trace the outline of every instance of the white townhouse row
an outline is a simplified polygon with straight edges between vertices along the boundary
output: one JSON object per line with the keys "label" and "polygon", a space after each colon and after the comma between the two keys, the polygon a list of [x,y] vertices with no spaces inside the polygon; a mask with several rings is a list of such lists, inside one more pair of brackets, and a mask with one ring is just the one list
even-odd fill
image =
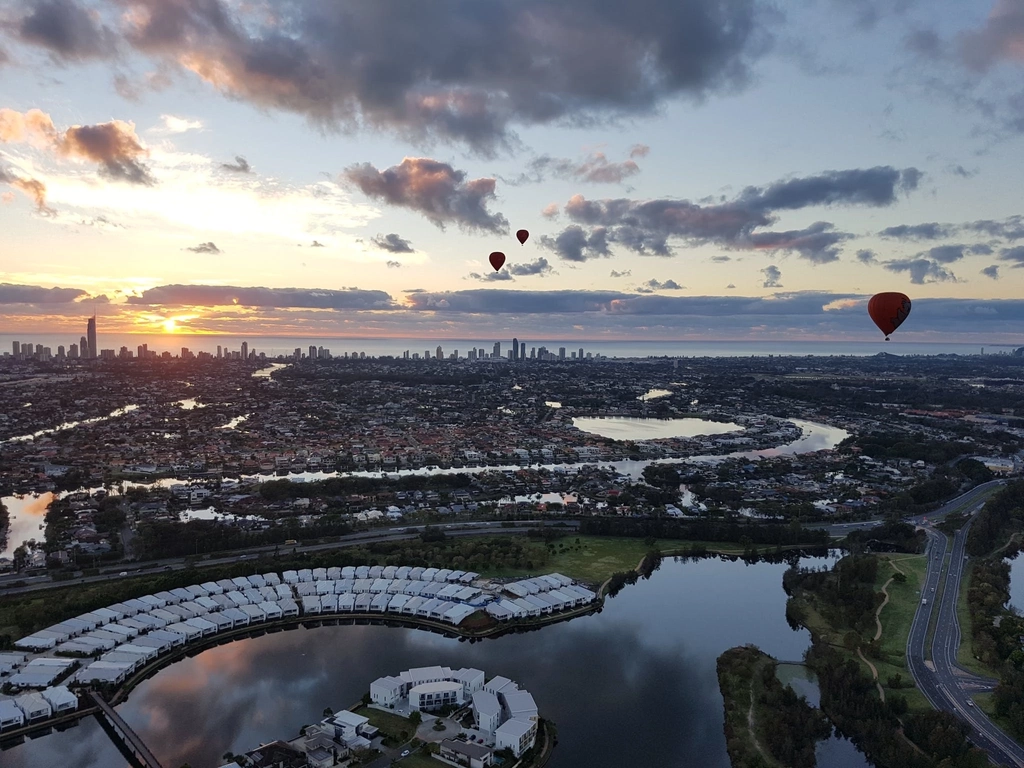
{"label": "white townhouse row", "polygon": [[41,721],[68,712],[77,711],[79,704],[77,696],[64,686],[48,687],[40,692],[30,692],[11,699],[0,699],[0,732]]}
{"label": "white townhouse row", "polygon": [[[176,647],[233,629],[289,617],[377,613],[424,618],[458,626],[479,609],[501,620],[540,615],[577,606],[595,600],[596,594],[557,574],[513,583],[539,582],[545,589],[519,597],[472,585],[479,574],[456,570],[400,566],[349,566],[270,573],[216,580],[129,599],[66,620],[14,642],[19,652],[0,654],[0,677],[19,688],[45,688],[70,672],[80,659],[86,666],[74,675],[74,683],[120,683],[143,665]],[[59,655],[29,660],[24,651]]]}

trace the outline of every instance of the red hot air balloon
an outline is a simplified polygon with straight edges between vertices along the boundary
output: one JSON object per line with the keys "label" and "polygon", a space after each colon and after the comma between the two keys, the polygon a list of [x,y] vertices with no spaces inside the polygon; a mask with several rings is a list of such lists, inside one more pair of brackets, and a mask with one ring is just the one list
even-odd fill
{"label": "red hot air balloon", "polygon": [[489,261],[495,271],[499,271],[505,262],[506,258],[502,252],[492,252],[489,257]]}
{"label": "red hot air balloon", "polygon": [[868,303],[868,313],[875,324],[885,335],[887,341],[892,333],[906,320],[911,310],[911,301],[906,295],[896,292],[887,292],[874,295]]}
{"label": "red hot air balloon", "polygon": [[517,231],[516,236],[521,244],[525,244],[525,243],[529,237],[529,232],[525,229],[521,229]]}

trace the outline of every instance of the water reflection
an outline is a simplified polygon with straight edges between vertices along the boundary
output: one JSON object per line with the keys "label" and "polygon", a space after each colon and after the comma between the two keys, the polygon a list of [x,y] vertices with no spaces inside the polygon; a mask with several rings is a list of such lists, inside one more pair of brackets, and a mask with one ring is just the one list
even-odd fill
{"label": "water reflection", "polygon": [[1024,554],[1018,553],[1014,558],[1010,560],[1010,599],[1009,604],[1013,608],[1020,614],[1024,614]]}
{"label": "water reflection", "polygon": [[[167,766],[213,766],[225,751],[242,752],[268,740],[293,736],[302,725],[318,720],[324,707],[345,708],[358,700],[375,677],[418,665],[473,666],[520,681],[533,693],[543,713],[557,723],[560,743],[549,765],[553,768],[626,765],[727,768],[721,703],[714,662],[726,647],[751,642],[782,659],[799,659],[810,642],[806,630],[792,631],[784,618],[783,564],[705,561],[664,563],[650,580],[638,582],[607,603],[602,613],[536,631],[473,644],[418,631],[383,627],[328,627],[271,634],[214,649],[173,665],[139,687],[118,710]],[[95,740],[59,733],[4,753],[4,763],[25,768],[70,763],[85,768],[124,764],[113,752],[95,753]],[[85,722],[79,730],[88,734],[95,727]],[[815,557],[804,564],[832,562]]]}
{"label": "water reflection", "polygon": [[45,516],[48,507],[54,497],[53,493],[45,493],[38,496],[29,495],[5,497],[1,499],[9,514],[9,527],[7,533],[6,545],[0,553],[0,557],[12,558],[14,550],[24,542],[31,539],[41,542],[45,537],[44,531],[38,527],[44,524]]}
{"label": "water reflection", "polygon": [[715,422],[697,418],[658,419],[626,417],[583,417],[573,419],[573,426],[585,432],[619,440],[644,440],[680,437],[695,437],[701,435],[716,435],[740,431],[744,428],[736,424]]}

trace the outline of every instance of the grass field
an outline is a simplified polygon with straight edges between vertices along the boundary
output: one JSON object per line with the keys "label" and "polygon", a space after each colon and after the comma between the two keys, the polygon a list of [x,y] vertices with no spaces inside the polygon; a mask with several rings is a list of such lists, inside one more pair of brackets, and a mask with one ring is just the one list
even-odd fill
{"label": "grass field", "polygon": [[407,741],[416,735],[416,727],[409,720],[399,715],[385,712],[374,708],[363,706],[354,711],[360,715],[369,719],[370,724],[380,729],[381,733],[389,736],[399,743]]}
{"label": "grass field", "polygon": [[[544,573],[554,571],[575,579],[595,584],[603,583],[612,573],[633,570],[650,549],[642,539],[615,537],[569,536],[554,542],[555,552],[549,555],[543,569]],[[710,553],[742,555],[744,550],[742,545],[730,543],[685,541],[681,540],[658,539],[653,546],[667,556],[695,546],[702,546]],[[541,571],[536,568],[531,571],[520,569],[505,569],[483,572],[484,576],[500,576],[513,577],[535,575]],[[546,545],[539,542],[534,542],[529,545],[543,552]]]}
{"label": "grass field", "polygon": [[445,764],[428,756],[424,755],[417,751],[404,758],[400,759],[392,765],[402,768],[437,768]]}
{"label": "grass field", "polygon": [[872,661],[878,670],[879,679],[888,696],[891,690],[887,685],[888,678],[898,673],[902,679],[902,687],[894,691],[906,698],[911,711],[927,711],[931,708],[924,696],[913,685],[913,681],[905,662],[906,647],[912,621],[922,597],[920,591],[927,569],[927,558],[923,555],[892,554],[879,556],[878,578],[875,586],[878,591],[896,571],[896,567],[907,575],[907,581],[903,583],[894,581],[888,585],[889,602],[878,615],[883,627],[879,645],[884,658]]}

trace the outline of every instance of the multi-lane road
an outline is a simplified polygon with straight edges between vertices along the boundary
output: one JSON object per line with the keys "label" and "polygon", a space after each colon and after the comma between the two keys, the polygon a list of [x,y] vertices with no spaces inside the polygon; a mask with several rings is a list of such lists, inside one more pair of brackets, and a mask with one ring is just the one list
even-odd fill
{"label": "multi-lane road", "polygon": [[[1001,730],[972,703],[971,694],[991,689],[997,681],[975,675],[960,667],[956,660],[961,634],[956,612],[956,606],[966,561],[965,543],[973,517],[956,533],[951,546],[947,536],[928,524],[952,512],[966,512],[973,515],[992,491],[994,484],[985,484],[949,503],[935,513],[914,520],[924,527],[929,540],[926,551],[928,566],[919,604],[910,631],[907,648],[907,663],[917,686],[935,708],[951,712],[971,728],[969,738],[979,747],[985,750],[995,764],[1024,768],[1024,748]],[[936,617],[929,655],[927,641],[933,613]]]}

